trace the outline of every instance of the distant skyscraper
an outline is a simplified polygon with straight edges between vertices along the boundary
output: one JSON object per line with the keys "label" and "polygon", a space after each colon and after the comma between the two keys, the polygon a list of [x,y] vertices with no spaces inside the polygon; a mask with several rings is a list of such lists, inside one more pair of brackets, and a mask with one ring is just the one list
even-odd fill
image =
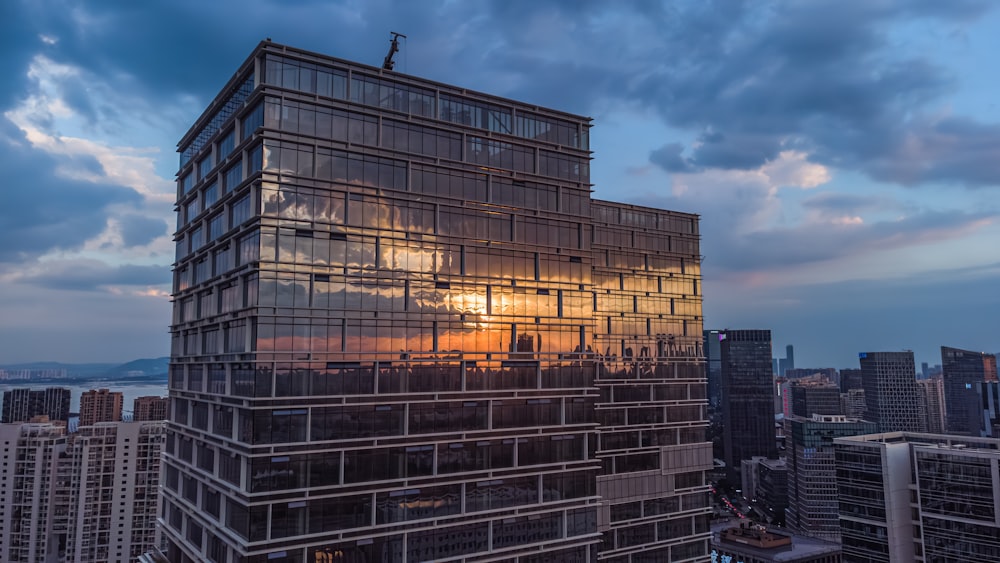
{"label": "distant skyscraper", "polygon": [[876,352],[860,353],[860,359],[866,403],[866,414],[865,419],[877,423],[880,432],[908,431],[913,432],[926,432],[927,422],[915,376],[913,353],[909,351],[904,352]]}
{"label": "distant skyscraper", "polygon": [[143,421],[162,421],[167,419],[169,403],[169,397],[147,396],[137,397],[134,401],[133,416],[132,420],[136,422]]}
{"label": "distant skyscraper", "polygon": [[1000,503],[1000,440],[941,435],[892,432],[835,439],[838,496],[844,562],[892,563],[916,561],[965,562],[1000,562],[1000,527],[996,508]]}
{"label": "distant skyscraper", "polygon": [[[927,416],[927,432],[941,434],[945,433],[945,411],[943,379],[939,377],[918,380],[922,403]],[[981,408],[977,408],[977,404],[971,404],[969,408],[971,421],[975,423],[972,434],[978,436],[978,423],[982,416]],[[974,388],[973,400],[978,399],[978,390]],[[973,415],[979,414],[978,419]]]}
{"label": "distant skyscraper", "polygon": [[85,391],[81,394],[80,405],[80,415],[79,426],[86,426],[101,422],[116,422],[121,421],[121,417],[123,405],[123,392],[113,392],[107,389]]}
{"label": "distant skyscraper", "polygon": [[941,347],[944,392],[945,414],[948,433],[968,435],[978,435],[980,430],[982,415],[981,403],[976,402],[980,396],[977,388],[983,381],[996,381],[996,359],[995,355],[947,347]]}
{"label": "distant skyscraper", "polygon": [[786,365],[785,369],[788,370],[795,369],[794,350],[793,345],[786,345],[786,355],[785,359],[786,361]]}
{"label": "distant skyscraper", "polygon": [[863,380],[862,371],[859,369],[844,368],[844,369],[839,370],[840,386],[841,392],[844,393],[851,389],[863,389]]}
{"label": "distant skyscraper", "polygon": [[994,381],[980,383],[978,386],[979,397],[977,402],[981,407],[981,418],[980,422],[979,435],[996,438],[1000,438],[1000,382]]}
{"label": "distant skyscraper", "polygon": [[708,397],[710,410],[714,412],[720,407],[720,391],[722,372],[722,363],[721,352],[720,331],[716,330],[704,330],[704,348],[708,389]]}
{"label": "distant skyscraper", "polygon": [[827,415],[838,415],[842,413],[839,387],[827,380],[806,381],[797,380],[792,382],[790,389],[792,397],[792,403],[791,414],[802,417],[811,418],[814,414]]}
{"label": "distant skyscraper", "polygon": [[724,446],[725,460],[732,476],[739,470],[741,461],[756,456],[776,458],[777,454],[774,420],[774,380],[771,368],[771,334],[769,330],[721,330],[722,383],[721,387],[724,433]]}
{"label": "distant skyscraper", "polygon": [[834,438],[872,433],[878,428],[874,423],[851,419],[838,415],[815,414],[807,417],[793,416],[789,421],[791,429],[790,446],[786,456],[789,468],[789,507],[786,511],[786,525],[802,534],[838,542],[840,536],[839,513],[837,500],[836,469],[834,450]]}
{"label": "distant skyscraper", "polygon": [[843,414],[849,418],[863,419],[866,411],[866,406],[864,390],[859,388],[854,389],[850,389],[845,393],[841,393],[841,401]]}
{"label": "distant skyscraper", "polygon": [[68,421],[70,409],[71,391],[67,388],[47,388],[40,390],[32,390],[28,388],[15,388],[3,392],[3,411],[0,423],[26,422],[37,416],[43,415],[48,417],[50,421]]}

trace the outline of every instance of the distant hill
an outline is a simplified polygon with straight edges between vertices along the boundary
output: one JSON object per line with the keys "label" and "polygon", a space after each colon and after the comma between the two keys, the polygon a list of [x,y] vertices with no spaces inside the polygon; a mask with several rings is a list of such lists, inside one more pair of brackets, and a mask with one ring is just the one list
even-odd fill
{"label": "distant hill", "polygon": [[115,368],[117,364],[109,363],[97,363],[75,364],[52,362],[32,362],[30,363],[0,365],[0,369],[11,370],[65,370],[69,376],[85,376],[104,375],[111,369]]}
{"label": "distant hill", "polygon": [[122,376],[127,375],[131,372],[142,372],[143,375],[148,376],[165,375],[168,373],[169,357],[161,357],[150,359],[137,359],[114,367],[106,371],[107,375],[112,376]]}

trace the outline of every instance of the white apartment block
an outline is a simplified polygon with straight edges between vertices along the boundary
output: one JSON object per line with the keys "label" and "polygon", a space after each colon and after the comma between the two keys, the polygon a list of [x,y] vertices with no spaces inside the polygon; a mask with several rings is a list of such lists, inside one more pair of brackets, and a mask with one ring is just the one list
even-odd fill
{"label": "white apartment block", "polygon": [[164,422],[110,422],[81,427],[77,433],[67,434],[65,424],[46,422],[0,425],[0,444],[2,459],[0,470],[0,561],[36,562],[43,563],[129,562],[158,544],[159,536],[156,528],[160,459],[164,436]]}

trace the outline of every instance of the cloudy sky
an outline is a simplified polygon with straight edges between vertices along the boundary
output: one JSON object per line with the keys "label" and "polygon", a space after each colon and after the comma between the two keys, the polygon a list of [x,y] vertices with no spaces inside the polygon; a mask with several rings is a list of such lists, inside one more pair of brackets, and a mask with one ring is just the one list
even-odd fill
{"label": "cloudy sky", "polygon": [[333,0],[80,2],[68,0],[3,0],[0,14],[3,36],[0,57],[0,166],[4,171],[0,209],[0,363],[40,360],[115,361],[167,354],[176,142],[262,38],[378,66],[387,49],[390,30],[407,34],[396,70],[593,117],[594,196],[699,213],[702,217],[706,327],[772,328],[776,351],[794,343],[798,366],[856,367],[858,351],[913,349],[919,362],[940,363],[939,345],[1000,352],[1000,203],[1000,121],[996,53],[1000,52],[1000,3],[989,0],[682,1],[502,0],[496,2]]}

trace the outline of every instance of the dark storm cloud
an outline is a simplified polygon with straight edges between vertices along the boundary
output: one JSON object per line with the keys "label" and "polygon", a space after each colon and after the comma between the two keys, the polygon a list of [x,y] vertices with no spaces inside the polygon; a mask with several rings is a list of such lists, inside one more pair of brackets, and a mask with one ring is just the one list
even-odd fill
{"label": "dark storm cloud", "polygon": [[111,286],[155,286],[170,283],[170,266],[151,266],[131,265],[111,266],[102,262],[93,260],[64,260],[59,262],[51,261],[39,265],[41,269],[20,278],[19,282],[39,287],[62,290],[85,291],[92,291]]}
{"label": "dark storm cloud", "polygon": [[0,119],[0,139],[6,138],[4,150],[0,151],[0,169],[4,170],[3,193],[4,199],[0,209],[0,231],[3,237],[0,247],[0,263],[24,261],[54,249],[72,250],[80,248],[86,240],[95,236],[104,230],[110,205],[117,203],[136,203],[141,201],[141,195],[129,188],[108,184],[72,180],[58,175],[56,171],[59,166],[69,164],[86,169],[99,169],[100,165],[88,157],[65,159],[50,156],[29,146],[22,132],[5,120]]}
{"label": "dark storm cloud", "polygon": [[680,143],[669,143],[649,153],[649,161],[669,172],[691,173],[698,171],[689,158],[685,157],[682,153],[686,148]]}
{"label": "dark storm cloud", "polygon": [[[996,126],[958,119],[927,124],[913,117],[954,89],[956,79],[924,58],[893,56],[887,36],[890,25],[921,19],[956,25],[976,19],[993,5],[985,0],[894,2],[887,0],[746,3],[738,0],[624,4],[592,1],[496,1],[485,5],[445,2],[286,3],[274,0],[254,3],[172,1],[135,3],[47,1],[5,2],[11,32],[19,39],[4,59],[14,79],[0,88],[0,101],[23,89],[21,75],[35,52],[83,69],[147,99],[175,104],[181,94],[208,101],[256,42],[265,37],[378,65],[385,52],[389,28],[409,35],[397,69],[589,115],[604,103],[633,103],[656,109],[667,124],[703,136],[681,159],[670,144],[650,153],[651,161],[672,172],[716,168],[754,169],[791,145],[808,151],[818,163],[860,170],[877,179],[905,184],[956,182],[974,186],[998,184]],[[114,107],[101,107],[80,83],[69,83],[62,94],[73,108],[100,122],[113,122]],[[906,149],[909,138],[932,133],[921,166],[914,166]],[[59,38],[55,46],[40,45],[39,32]],[[965,130],[966,135],[947,135],[953,129]]]}
{"label": "dark storm cloud", "polygon": [[131,214],[118,217],[121,234],[125,247],[143,246],[151,242],[155,239],[168,233],[168,225],[163,219],[146,217],[141,215]]}
{"label": "dark storm cloud", "polygon": [[[691,166],[752,169],[774,158],[780,148],[792,143],[811,152],[819,163],[864,171],[875,179],[910,185],[934,181],[955,182],[967,185],[988,185],[1000,182],[996,155],[1000,142],[995,126],[962,119],[957,123],[937,122],[929,126],[914,117],[957,85],[950,73],[924,59],[895,57],[888,48],[887,29],[890,24],[921,16],[956,22],[979,16],[989,5],[984,2],[936,3],[837,2],[776,3],[769,15],[747,11],[745,18],[719,39],[720,51],[714,57],[692,60],[679,53],[682,62],[664,65],[641,83],[634,92],[656,106],[669,124],[690,129],[711,129],[723,138],[720,142],[703,142],[691,148],[689,159]],[[914,137],[930,135],[917,167],[907,149]],[[948,135],[948,124],[969,134]]]}

